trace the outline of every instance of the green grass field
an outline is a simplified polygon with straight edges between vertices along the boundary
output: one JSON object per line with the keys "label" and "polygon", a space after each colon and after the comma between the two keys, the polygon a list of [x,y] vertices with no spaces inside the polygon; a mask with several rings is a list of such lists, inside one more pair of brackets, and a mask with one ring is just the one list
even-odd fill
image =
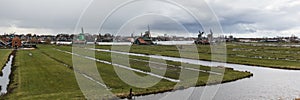
{"label": "green grass field", "polygon": [[[19,50],[16,54],[15,63],[14,65],[15,69],[12,74],[13,74],[12,84],[9,85],[10,93],[3,98],[8,99],[16,100],[23,99],[28,100],[37,99],[79,99],[84,97],[79,88],[77,84],[74,76],[74,72],[68,68],[65,67],[60,63],[50,58],[43,54],[38,50],[24,51],[26,50]],[[29,56],[29,53],[32,53],[32,56]]]}
{"label": "green grass field", "polygon": [[[275,68],[286,69],[300,69],[300,56],[298,56],[300,53],[300,48],[291,47],[287,47],[261,46],[257,46],[241,44],[234,43],[230,43],[226,45],[227,49],[225,53],[227,54],[227,62],[232,63],[251,65],[255,65],[258,66]],[[154,46],[132,45],[130,49],[130,52],[136,53],[147,54],[157,54],[166,56],[179,57],[180,57],[180,54],[178,53],[179,49],[175,46],[162,46],[158,45]],[[212,53],[209,45],[197,45],[197,51],[196,51],[199,55],[199,59],[202,60],[206,60],[210,61]],[[111,49],[111,46],[96,46],[96,48],[103,49]],[[119,48],[123,48],[126,46],[115,46],[116,50],[122,51],[126,51],[122,49],[117,49]],[[191,55],[192,54],[196,52],[195,51],[190,51]],[[185,57],[188,58],[195,59],[197,58],[189,57]],[[189,53],[189,50],[185,50],[188,51],[185,53]],[[187,48],[188,49],[188,45]]]}
{"label": "green grass field", "polygon": [[[8,59],[9,54],[13,51],[9,49],[0,49],[0,70],[1,70],[2,70],[6,63]],[[0,76],[3,74],[2,71],[1,71],[0,72]]]}
{"label": "green grass field", "polygon": [[[90,69],[85,63],[84,65],[74,72],[73,68],[72,55],[58,51],[57,49],[67,51],[71,51],[71,46],[62,46],[42,45],[38,45],[39,49],[27,51],[21,50],[17,51],[14,67],[12,84],[9,87],[10,93],[2,98],[7,99],[85,99],[77,84],[74,73],[83,72]],[[122,81],[118,76],[114,70],[113,65],[97,62],[96,65],[99,72],[102,78],[104,83],[109,87],[111,92],[119,97],[124,97],[128,96],[130,88],[132,88],[135,95],[149,94],[156,93],[173,90],[176,83],[163,79],[157,84],[151,87],[147,88],[139,88],[131,86]],[[247,72],[243,72],[235,71],[231,69],[226,69],[222,82],[228,82],[251,76],[252,74]],[[131,60],[129,61],[132,66],[130,67],[140,70],[148,72],[150,71],[150,69],[147,62],[139,61],[134,59],[142,59],[147,60],[147,57],[142,57],[130,56]],[[176,79],[179,77],[180,68],[177,67],[181,65],[179,62],[166,61],[168,65],[167,68],[168,70],[164,76]],[[200,72],[196,85],[201,86],[208,84],[213,84],[217,82],[216,80],[212,79],[212,81],[208,82],[208,73]],[[111,61],[110,53],[100,52],[96,52],[96,58],[102,60],[107,61]],[[189,87],[189,78],[180,82],[183,88]],[[203,66],[198,66],[198,69],[205,70],[209,71],[212,68]],[[185,67],[190,67],[197,68],[192,65],[185,64]],[[96,79],[97,75],[90,74],[89,76]],[[89,61],[88,59],[82,58],[78,58],[82,61]],[[146,74],[135,72],[141,76],[145,76]],[[82,55],[88,56],[89,54],[82,53]],[[29,56],[29,53],[32,53],[32,56]],[[66,68],[65,64],[70,66]],[[146,82],[142,84],[148,84]]]}

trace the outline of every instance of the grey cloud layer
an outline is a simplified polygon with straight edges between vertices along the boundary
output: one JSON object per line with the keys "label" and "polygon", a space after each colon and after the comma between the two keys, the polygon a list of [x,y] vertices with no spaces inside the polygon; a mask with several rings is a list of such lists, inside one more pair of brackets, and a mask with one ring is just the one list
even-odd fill
{"label": "grey cloud layer", "polygon": [[[298,9],[300,9],[300,2],[297,0],[240,0],[206,0],[208,4],[216,14],[225,33],[239,33],[243,34],[265,32],[288,32],[299,33],[300,29],[299,25],[300,21],[300,13]],[[131,31],[142,32],[146,29],[144,24],[150,24],[155,31],[165,33],[184,32],[181,26],[186,26],[189,32],[196,32],[202,29],[203,27],[193,19],[185,14],[186,12],[179,7],[168,5],[168,2],[159,3],[160,0],[145,0],[145,2],[137,3],[127,7],[125,6],[116,14],[110,18],[109,24],[105,25],[104,29],[100,31],[99,27],[105,16],[119,5],[125,2],[124,0],[112,0],[100,1],[95,0],[89,7],[82,18],[85,20],[78,25],[85,26],[90,33],[105,32],[114,32],[119,29],[120,25],[122,25],[136,14],[145,12],[148,13],[157,13],[164,16],[158,17],[150,17],[140,16],[137,21],[132,20],[132,24],[136,24],[127,29],[129,35]],[[11,27],[17,27],[13,29],[21,28],[24,30],[29,29],[33,29],[37,30],[42,29],[52,30],[53,34],[60,32],[65,32],[72,33],[79,19],[81,14],[88,5],[90,1],[86,0],[1,0],[0,3],[0,33],[9,32],[13,30],[5,30]],[[201,20],[200,24],[212,27],[215,27],[216,25],[211,24],[212,16],[208,13],[212,13],[207,9],[201,9],[206,6],[202,0],[192,0],[188,1],[184,0],[177,0],[178,4],[183,5],[183,9],[187,9],[191,11],[197,11],[202,13],[197,18]],[[171,19],[164,19],[171,15]]]}

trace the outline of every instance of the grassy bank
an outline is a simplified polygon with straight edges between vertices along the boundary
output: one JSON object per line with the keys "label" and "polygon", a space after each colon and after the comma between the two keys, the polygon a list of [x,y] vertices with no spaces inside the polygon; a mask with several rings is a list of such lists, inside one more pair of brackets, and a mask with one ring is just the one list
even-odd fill
{"label": "grassy bank", "polygon": [[[300,70],[300,57],[298,56],[300,53],[300,48],[291,47],[273,46],[266,46],[239,44],[231,43],[226,45],[227,51],[226,50],[227,56],[227,62],[232,63],[242,64],[249,65],[254,65],[258,66],[275,68],[286,69],[293,69]],[[212,53],[209,45],[197,45],[197,51],[188,51],[188,45],[187,48],[178,48],[175,46],[159,46],[161,45],[153,46],[148,46],[134,45],[130,48],[130,52],[145,54],[152,54],[150,55],[157,54],[166,56],[179,57],[180,57],[180,54],[178,53],[179,49],[187,51],[187,52],[184,53],[191,53],[191,54],[195,53],[195,52],[199,54],[199,59],[201,60],[205,60],[210,61]],[[96,46],[96,48],[105,49],[111,49],[111,46]],[[126,46],[120,46],[116,47],[115,45],[115,50],[124,51],[126,50],[122,49],[117,49],[119,48],[123,48]],[[189,57],[185,57],[188,58],[195,59],[197,58]]]}
{"label": "grassy bank", "polygon": [[[147,94],[156,93],[173,90],[175,83],[169,81],[163,80],[158,84],[152,87],[145,89],[132,87],[122,82],[114,71],[113,66],[111,65],[101,63],[97,63],[97,67],[106,85],[107,85],[112,88],[112,92],[116,94],[120,97],[125,97],[128,93],[130,88],[133,88],[135,96],[136,95],[140,95]],[[51,57],[55,58],[60,61],[66,63],[64,64],[72,65],[71,58],[70,60],[71,56],[70,54],[63,53],[51,48],[56,48],[61,50],[70,51],[71,51],[71,47],[67,46],[42,46],[40,47],[41,51],[45,53]],[[222,82],[228,82],[247,77],[251,76],[252,74],[250,73],[235,71],[231,69],[226,69]],[[175,68],[181,65],[182,64],[178,62],[166,61],[168,65],[167,69],[168,69],[164,77],[168,77],[172,78],[177,79],[179,78],[179,72],[182,70],[179,68]],[[150,70],[147,62],[137,61],[130,59],[129,61],[132,68],[133,68],[149,72]],[[218,81],[214,81],[208,82],[208,73],[200,72],[199,75],[198,80],[196,84],[198,86],[202,86],[204,85],[217,83]],[[103,52],[96,52],[95,54],[97,59],[108,61],[111,61],[111,53]],[[136,59],[140,59],[149,60],[149,58],[145,57],[130,56],[130,58]],[[198,66],[199,69],[208,71],[212,69],[209,67],[202,66]],[[143,74],[137,73],[139,75],[143,76]],[[187,88],[188,86],[184,87],[182,88]],[[86,54],[81,54],[84,55]]]}
{"label": "grassy bank", "polygon": [[[30,50],[32,51],[18,50],[16,56],[14,65],[13,78],[9,87],[9,93],[2,98],[7,99],[17,100],[22,99],[27,99],[29,100],[36,99],[83,99],[84,97],[79,88],[76,82],[73,71],[67,68],[62,64],[54,60],[39,52],[39,50]],[[32,56],[29,55],[31,52]]]}
{"label": "grassy bank", "polygon": [[[14,67],[12,84],[9,87],[10,93],[3,98],[6,99],[85,99],[77,84],[75,77],[73,68],[72,55],[58,51],[56,49],[68,51],[71,51],[71,47],[64,46],[38,45],[39,49],[28,51],[19,50],[16,55]],[[134,95],[141,95],[157,93],[169,91],[174,90],[175,84],[177,83],[163,79],[157,84],[151,87],[145,88],[139,88],[131,86],[127,84],[119,78],[112,65],[98,62],[97,61],[96,66],[102,78],[104,83],[109,87],[111,92],[119,97],[127,97],[129,93],[130,88],[132,88]],[[252,74],[247,72],[243,72],[235,71],[231,69],[226,69],[222,82],[228,82],[233,81],[247,77],[251,76]],[[131,67],[139,70],[146,71],[150,71],[150,69],[147,62],[135,60],[133,59],[147,60],[147,57],[142,57],[130,56],[131,60],[130,61]],[[166,61],[168,65],[167,67],[168,71],[166,72],[165,77],[169,77],[171,78],[178,79],[180,70],[180,68],[178,68],[181,64],[177,62]],[[209,84],[214,84],[221,81],[215,80],[208,82],[208,73],[200,72],[196,85],[201,86]],[[96,58],[102,60],[107,61],[111,61],[110,53],[100,52],[96,52]],[[83,72],[89,69],[88,64],[85,64],[77,70],[74,72]],[[190,87],[185,83],[190,79],[187,79],[181,83],[182,87],[177,87],[178,89]],[[198,65],[199,69],[208,71],[212,68]],[[92,74],[87,74],[95,80],[97,76]],[[83,58],[79,58],[79,61],[90,61],[87,59]],[[135,72],[141,76],[146,76],[146,74]],[[90,54],[81,54],[87,56]],[[193,66],[191,65],[187,65],[186,67]],[[32,56],[29,55],[30,52]]]}
{"label": "grassy bank", "polygon": [[300,59],[300,57],[298,55],[300,54],[299,49],[300,51],[300,48],[289,47],[277,46],[257,46],[253,45],[237,44],[230,44],[227,46],[228,50],[228,54],[230,58],[228,58],[229,63],[230,62],[244,64],[255,65],[267,67],[285,69],[294,69],[299,70],[300,68],[300,63],[299,65]]}
{"label": "grassy bank", "polygon": [[2,74],[2,70],[6,63],[8,59],[8,57],[12,51],[13,50],[7,49],[0,49],[0,68],[1,72],[0,70],[0,76],[2,76],[3,72]]}

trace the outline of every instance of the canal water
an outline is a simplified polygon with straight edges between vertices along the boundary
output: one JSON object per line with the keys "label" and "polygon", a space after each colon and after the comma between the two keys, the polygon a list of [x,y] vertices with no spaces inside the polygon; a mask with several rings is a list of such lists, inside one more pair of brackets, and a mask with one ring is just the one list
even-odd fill
{"label": "canal water", "polygon": [[[149,55],[130,53],[115,51],[106,50],[100,49],[89,49],[94,50],[107,52],[118,53],[137,56],[142,56],[161,59],[188,63],[201,65],[208,66],[217,66],[221,65],[232,68],[236,70],[243,71],[249,71],[255,75],[253,77],[227,83],[215,85],[198,87],[192,87],[184,90],[180,90],[176,91],[150,95],[144,96],[135,97],[135,99],[142,100],[156,100],[160,99],[167,100],[184,100],[182,99],[199,100],[199,99],[206,100],[210,99],[219,100],[266,100],[264,99],[271,100],[269,99],[278,100],[292,100],[296,98],[300,98],[300,70],[287,70],[279,69],[267,68],[256,66],[233,64],[214,62],[197,60],[191,59],[171,57],[153,55]],[[211,89],[218,89],[216,93],[212,93],[213,96],[205,94]]]}
{"label": "canal water", "polygon": [[1,88],[0,95],[6,94],[7,92],[7,88],[9,84],[10,79],[9,78],[10,75],[12,70],[11,71],[12,67],[13,57],[15,56],[11,55],[8,62],[6,64],[2,71],[3,75],[3,76],[0,77],[0,84]]}
{"label": "canal water", "polygon": [[[277,100],[292,100],[300,97],[300,80],[299,75],[300,77],[300,71],[290,70],[286,70],[267,68],[260,67],[254,66],[250,66],[234,64],[227,64],[226,66],[242,71],[249,71],[255,75],[253,77],[227,83],[202,87],[194,87],[184,90],[159,94],[151,95],[136,97],[136,99],[142,99],[140,100],[149,99],[159,99],[167,95],[174,95],[173,98],[167,98],[172,99],[180,98],[181,94],[190,93],[192,90],[193,94],[188,99],[195,100],[199,100],[201,97],[203,100],[207,100],[208,96],[202,95],[205,88],[209,89],[213,89],[218,88],[217,93],[210,99],[219,100],[272,100],[270,99]],[[218,65],[221,63],[211,63],[214,65]]]}
{"label": "canal water", "polygon": [[[154,44],[161,45],[191,45],[195,42],[193,41],[154,41],[153,40]],[[132,43],[130,42],[98,42],[95,44],[100,45],[132,45]],[[93,44],[93,42],[89,42],[91,43],[87,43],[89,44]]]}
{"label": "canal water", "polygon": [[[144,96],[136,97],[136,99],[142,99],[140,100],[149,99],[158,99],[162,98],[166,95],[172,95],[171,98],[163,98],[167,100],[171,99],[175,100],[177,98],[183,97],[182,95],[186,93],[187,94],[192,92],[192,95],[189,96],[189,99],[193,100],[202,98],[204,100],[210,99],[219,100],[260,100],[264,99],[271,100],[269,99],[282,100],[292,100],[296,98],[300,98],[300,70],[287,70],[268,68],[254,66],[235,64],[230,64],[215,62],[203,61],[181,58],[168,57],[160,56],[148,56],[151,57],[160,58],[166,60],[178,61],[207,66],[215,66],[224,65],[227,67],[233,68],[240,71],[249,71],[255,75],[253,77],[227,83],[209,86],[203,87],[194,87],[184,90],[159,94]],[[218,88],[217,92],[212,98],[208,96],[201,94],[206,94],[203,92],[206,89],[214,89]]]}

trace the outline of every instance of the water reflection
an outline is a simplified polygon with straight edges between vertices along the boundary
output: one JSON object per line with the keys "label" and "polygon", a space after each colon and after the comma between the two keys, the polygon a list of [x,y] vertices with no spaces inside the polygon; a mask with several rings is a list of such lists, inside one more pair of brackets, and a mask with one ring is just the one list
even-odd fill
{"label": "water reflection", "polygon": [[2,71],[3,75],[4,76],[0,77],[0,83],[1,89],[0,94],[3,95],[1,94],[6,94],[7,92],[7,87],[9,84],[9,80],[10,82],[9,77],[11,73],[11,71],[13,59],[13,57],[15,56],[11,55],[8,62],[6,64],[3,70]]}
{"label": "water reflection", "polygon": [[[220,87],[217,93],[213,99],[218,100],[247,100],[266,99],[270,100],[271,99],[275,99],[292,100],[300,97],[300,80],[299,75],[300,77],[300,71],[296,70],[286,70],[278,69],[266,68],[255,66],[242,65],[236,64],[226,64],[225,63],[226,67],[230,67],[242,71],[249,71],[255,75],[253,77],[240,80],[233,82],[215,85],[203,87],[193,87],[185,90],[172,92],[178,94],[184,94],[184,92],[188,92],[193,90],[193,95],[189,99],[193,100],[196,99],[200,99],[207,100],[207,99],[203,93],[204,88],[214,88],[219,85]],[[137,97],[135,98],[142,100],[152,98],[159,98],[170,93],[162,93],[164,94],[159,94]],[[222,65],[222,63],[215,62],[201,61],[198,64],[209,66]],[[188,61],[193,63],[193,59]],[[185,61],[186,63],[185,59],[181,59]],[[173,97],[176,98],[177,96]]]}
{"label": "water reflection", "polygon": [[[255,75],[253,77],[240,80],[228,83],[221,84],[208,86],[204,87],[192,87],[188,89],[171,92],[169,92],[144,96],[134,97],[139,100],[156,100],[161,99],[165,100],[174,99],[174,100],[183,97],[185,97],[181,95],[189,94],[192,90],[193,94],[188,99],[192,100],[196,100],[200,99],[205,100],[213,99],[218,100],[246,100],[267,99],[267,100],[271,99],[275,99],[292,100],[300,97],[300,77],[299,79],[300,74],[300,70],[287,70],[279,69],[267,68],[256,66],[233,64],[214,62],[197,60],[184,58],[169,57],[165,56],[149,55],[140,54],[123,52],[118,51],[114,51],[99,49],[89,49],[92,50],[124,54],[136,56],[141,56],[160,59],[187,63],[200,65],[207,66],[216,66],[223,65],[227,67],[233,68],[240,71],[249,71]],[[217,87],[220,86],[220,87],[217,93],[214,98],[210,98],[202,91],[206,88],[210,88],[212,89]],[[173,96],[168,96],[166,99],[166,95],[171,95]]]}

